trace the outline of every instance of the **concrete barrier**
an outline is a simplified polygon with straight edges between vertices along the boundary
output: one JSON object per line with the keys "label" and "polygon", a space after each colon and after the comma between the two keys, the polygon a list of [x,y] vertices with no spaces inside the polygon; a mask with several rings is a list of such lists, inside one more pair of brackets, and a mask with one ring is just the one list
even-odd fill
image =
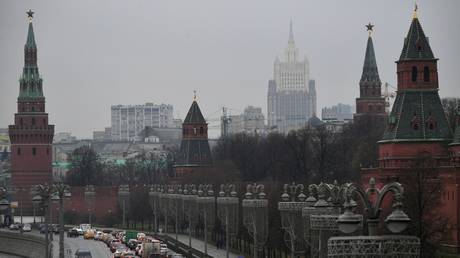
{"label": "concrete barrier", "polygon": [[23,234],[1,231],[0,232],[0,253],[15,255],[20,257],[41,258],[45,258],[45,238],[28,234]]}

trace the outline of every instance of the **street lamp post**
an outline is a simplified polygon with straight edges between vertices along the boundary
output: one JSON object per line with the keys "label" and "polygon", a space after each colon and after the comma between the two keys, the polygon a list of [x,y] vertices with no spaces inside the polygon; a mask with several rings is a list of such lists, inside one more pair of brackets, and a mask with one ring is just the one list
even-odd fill
{"label": "street lamp post", "polygon": [[178,229],[179,217],[181,205],[179,205],[180,200],[181,201],[180,197],[179,193],[180,194],[182,190],[180,185],[170,185],[168,191],[168,196],[167,194],[168,200],[168,209],[174,214],[175,226],[175,238],[177,242],[178,240]]}
{"label": "street lamp post", "polygon": [[154,218],[154,232],[158,232],[158,226],[157,222],[158,210],[157,212],[158,206],[158,196],[157,187],[158,187],[155,183],[154,185],[150,185],[149,190],[149,197],[150,203],[152,210]]}
{"label": "street lamp post", "polygon": [[37,195],[33,197],[33,201],[38,205],[42,206],[45,214],[45,256],[46,258],[50,258],[50,244],[48,232],[48,218],[49,212],[48,214],[49,203],[50,197],[52,193],[52,187],[47,184],[43,184],[45,185],[36,185],[35,187],[35,191]]}
{"label": "street lamp post", "polygon": [[280,212],[281,217],[282,227],[285,231],[284,238],[286,244],[291,252],[291,258],[295,258],[295,255],[303,254],[305,251],[303,240],[303,236],[302,217],[302,209],[307,206],[307,202],[305,202],[307,196],[303,193],[304,187],[301,183],[297,185],[294,183],[291,185],[285,184],[283,188],[285,190],[281,196],[281,200],[278,204],[278,209]]}
{"label": "street lamp post", "polygon": [[239,201],[235,187],[232,183],[227,185],[221,185],[220,188],[219,195],[217,198],[217,213],[221,221],[225,226],[225,235],[226,253],[226,257],[229,258],[229,250],[231,238],[238,230],[238,209]]}
{"label": "street lamp post", "polygon": [[94,185],[88,185],[85,187],[85,191],[84,193],[86,202],[88,206],[88,220],[90,225],[92,225],[92,211],[93,211],[95,195],[96,195]]}
{"label": "street lamp post", "polygon": [[195,185],[185,185],[183,190],[183,194],[182,195],[184,216],[188,223],[189,246],[190,251],[191,250],[192,244],[192,226],[196,220],[197,214],[197,202],[196,204],[197,197],[197,193]]}
{"label": "street lamp post", "polygon": [[402,198],[404,191],[403,186],[399,183],[395,182],[387,184],[380,189],[376,188],[375,183],[375,179],[371,178],[369,182],[370,187],[368,189],[364,190],[355,184],[351,183],[345,185],[344,192],[346,200],[344,206],[345,210],[343,214],[339,216],[338,221],[340,230],[345,233],[353,233],[361,222],[361,216],[353,213],[353,209],[354,205],[352,204],[353,196],[358,195],[364,206],[367,220],[368,232],[369,236],[375,236],[378,232],[378,227],[380,216],[381,206],[384,198],[389,192],[394,194],[393,212],[386,218],[385,222],[389,230],[394,233],[399,233],[405,230],[410,222],[410,218],[402,211]]}
{"label": "street lamp post", "polygon": [[130,192],[129,185],[120,185],[118,191],[118,195],[122,203],[122,227],[125,228],[126,228],[126,212],[127,204],[126,204],[128,197],[129,199]]}
{"label": "street lamp post", "polygon": [[336,181],[332,184],[320,183],[319,185],[311,184],[308,187],[309,191],[309,195],[306,200],[307,206],[302,209],[302,214],[304,225],[304,238],[305,242],[309,247],[309,253],[312,258],[318,257],[321,258],[327,256],[327,245],[323,244],[332,236],[338,233],[337,219],[340,213],[341,203],[343,199],[341,196],[341,189]]}
{"label": "street lamp post", "polygon": [[252,185],[248,185],[244,200],[242,201],[243,213],[243,222],[244,226],[248,229],[248,231],[253,238],[254,246],[253,250],[254,254],[254,258],[258,258],[258,250],[259,246],[265,245],[268,235],[268,201],[264,192],[264,186],[260,184],[254,184]]}
{"label": "street lamp post", "polygon": [[[0,187],[0,211],[8,211],[6,210],[10,207],[10,203],[7,198],[6,200],[6,195],[7,191],[6,188],[2,187]],[[4,221],[0,223],[4,223],[6,221]]]}
{"label": "street lamp post", "polygon": [[[381,189],[376,187],[374,178],[371,178],[369,183],[370,187],[364,190],[355,184],[346,184],[343,189],[343,193],[345,200],[344,206],[345,210],[337,219],[339,230],[347,234],[355,232],[362,220],[362,216],[356,214],[352,211],[356,205],[353,198],[357,196],[362,201],[366,219],[368,231],[368,236],[354,236],[332,237],[328,240],[328,253],[329,257],[381,257],[385,256],[398,257],[416,258],[420,257],[420,241],[417,237],[400,235],[401,232],[405,230],[410,222],[410,218],[402,211],[402,200],[404,189],[401,184],[395,182],[384,185]],[[395,235],[378,235],[378,225],[380,221],[381,210],[384,198],[388,193],[392,193],[393,197],[393,211],[385,220],[386,227]]]}
{"label": "street lamp post", "polygon": [[197,199],[198,207],[204,223],[204,251],[206,256],[208,255],[207,248],[208,235],[208,231],[211,231],[214,225],[215,205],[215,198],[214,194],[213,185],[209,184],[199,185],[198,190],[198,195]]}
{"label": "street lamp post", "polygon": [[168,193],[168,189],[166,185],[161,185],[159,189],[158,197],[160,210],[162,212],[164,220],[164,227],[163,231],[164,233],[168,232],[168,221],[167,223],[168,217],[168,198],[167,200]]}
{"label": "street lamp post", "polygon": [[61,182],[60,182],[58,183],[53,184],[53,189],[54,193],[51,199],[51,200],[60,202],[59,203],[59,258],[64,258],[64,204],[64,199],[66,198],[70,198],[71,196],[70,187]]}

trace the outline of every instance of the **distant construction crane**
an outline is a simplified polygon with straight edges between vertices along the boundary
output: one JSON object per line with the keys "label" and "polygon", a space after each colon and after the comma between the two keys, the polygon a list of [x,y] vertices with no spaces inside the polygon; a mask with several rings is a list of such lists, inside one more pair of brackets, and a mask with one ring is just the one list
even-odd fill
{"label": "distant construction crane", "polygon": [[228,126],[231,121],[231,119],[227,114],[227,109],[228,108],[224,107],[222,109],[222,116],[221,120],[222,124],[221,131],[221,136],[223,137],[227,137],[228,135]]}
{"label": "distant construction crane", "polygon": [[394,98],[395,96],[395,91],[389,92],[389,87],[395,89],[392,85],[387,82],[385,82],[383,95],[381,96],[385,98],[385,112],[388,113],[389,113],[390,103],[390,98]]}

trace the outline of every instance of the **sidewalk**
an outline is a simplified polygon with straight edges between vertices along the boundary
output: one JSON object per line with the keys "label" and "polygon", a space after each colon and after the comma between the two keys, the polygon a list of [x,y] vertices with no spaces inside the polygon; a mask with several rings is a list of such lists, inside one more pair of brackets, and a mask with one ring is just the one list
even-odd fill
{"label": "sidewalk", "polygon": [[[209,255],[215,258],[226,258],[226,250],[224,249],[217,249],[217,247],[208,243],[207,247],[208,255]],[[198,239],[192,237],[192,248],[199,250],[203,252],[204,252],[204,241],[202,241]],[[183,243],[187,245],[189,244],[189,239],[188,235],[184,235],[180,234],[178,236],[178,240]],[[229,255],[230,258],[234,258],[243,257],[243,255],[238,255],[234,253],[230,252]],[[167,235],[175,239],[175,234],[166,233],[166,236]]]}

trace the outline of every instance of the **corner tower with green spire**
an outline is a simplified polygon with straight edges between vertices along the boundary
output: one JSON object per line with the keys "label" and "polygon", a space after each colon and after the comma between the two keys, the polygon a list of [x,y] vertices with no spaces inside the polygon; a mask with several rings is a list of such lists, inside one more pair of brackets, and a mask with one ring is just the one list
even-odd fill
{"label": "corner tower with green spire", "polygon": [[37,50],[32,21],[33,13],[30,9],[27,13],[29,19],[27,39],[24,48],[24,66],[19,81],[19,95],[17,99],[17,112],[15,115],[14,125],[9,125],[9,135],[11,143],[11,157],[12,184],[15,186],[27,186],[51,182],[52,178],[52,144],[54,133],[54,125],[48,125],[48,115],[45,111],[45,99],[42,85],[43,81],[40,76],[37,61]]}
{"label": "corner tower with green spire", "polygon": [[434,157],[442,162],[448,156],[447,145],[452,142],[453,136],[444,112],[438,92],[439,88],[438,81],[437,63],[438,59],[434,57],[432,50],[415,11],[412,20],[408,33],[405,39],[399,60],[396,61],[398,86],[396,98],[382,139],[379,143],[380,167],[411,166],[407,159],[417,157],[421,155]]}
{"label": "corner tower with green spire", "polygon": [[385,105],[385,100],[382,96],[381,91],[381,81],[379,77],[378,69],[375,54],[372,37],[373,26],[370,22],[366,27],[369,33],[365,55],[362,74],[359,84],[360,88],[360,97],[356,99],[356,110],[355,119],[358,119],[363,116],[367,116],[378,117],[383,119],[386,118]]}

